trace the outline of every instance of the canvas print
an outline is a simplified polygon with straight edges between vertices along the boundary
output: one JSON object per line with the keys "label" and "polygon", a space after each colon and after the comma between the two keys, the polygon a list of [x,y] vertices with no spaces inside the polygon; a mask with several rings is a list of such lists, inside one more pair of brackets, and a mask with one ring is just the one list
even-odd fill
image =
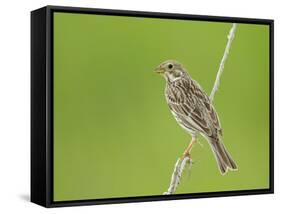
{"label": "canvas print", "polygon": [[270,32],[269,25],[263,24],[239,23],[124,16],[62,12],[54,12],[53,17],[53,183],[53,202],[115,198],[221,192],[266,189],[270,188]]}

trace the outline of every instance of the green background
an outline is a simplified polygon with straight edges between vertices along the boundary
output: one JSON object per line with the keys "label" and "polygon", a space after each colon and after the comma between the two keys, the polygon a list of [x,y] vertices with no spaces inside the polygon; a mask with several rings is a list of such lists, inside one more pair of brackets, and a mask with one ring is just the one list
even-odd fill
{"label": "green background", "polygon": [[[166,59],[176,59],[186,67],[193,78],[198,81],[207,93],[211,91],[227,40],[227,35],[231,27],[231,23],[143,18],[63,13],[55,12],[54,17],[54,201],[156,195],[160,195],[167,190],[175,162],[190,141],[190,137],[176,122],[169,110],[164,97],[165,80],[153,72],[154,68]],[[209,146],[204,139],[200,138],[203,147],[196,145],[192,152],[192,157],[195,162],[190,178],[185,174],[176,193],[212,192],[217,191],[259,189],[269,187],[269,25],[239,24],[237,29],[221,80],[221,84],[215,98],[215,106],[220,118],[224,134],[224,144],[238,165],[240,170],[221,176]]]}

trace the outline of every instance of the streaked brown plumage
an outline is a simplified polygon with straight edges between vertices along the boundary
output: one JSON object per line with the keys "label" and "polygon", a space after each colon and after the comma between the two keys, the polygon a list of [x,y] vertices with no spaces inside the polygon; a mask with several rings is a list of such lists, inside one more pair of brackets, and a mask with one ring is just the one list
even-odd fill
{"label": "streaked brown plumage", "polygon": [[236,170],[237,166],[224,146],[222,142],[222,131],[218,116],[208,96],[197,82],[193,80],[181,64],[173,60],[169,60],[164,62],[157,67],[156,72],[162,74],[166,80],[165,94],[168,105],[173,115],[181,127],[192,135],[192,142],[186,151],[185,155],[189,155],[193,142],[196,142],[198,134],[202,134],[208,141],[216,158],[219,168],[222,174],[226,173],[228,169]]}

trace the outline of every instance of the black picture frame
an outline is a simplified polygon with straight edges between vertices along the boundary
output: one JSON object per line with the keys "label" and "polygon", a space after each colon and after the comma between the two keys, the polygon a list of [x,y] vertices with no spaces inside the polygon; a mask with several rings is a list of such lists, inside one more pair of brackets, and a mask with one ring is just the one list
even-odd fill
{"label": "black picture frame", "polygon": [[[274,193],[274,73],[274,21],[269,19],[258,19],[229,17],[209,16],[180,14],[149,12],[117,10],[96,9],[72,7],[52,6],[47,6],[31,12],[31,201],[45,207],[53,207],[86,205],[133,202],[137,202],[167,200],[229,196],[261,194]],[[86,200],[65,201],[61,202],[54,202],[53,197],[53,12],[65,12],[89,14],[97,14],[119,16],[142,17],[146,17],[167,19],[198,20],[217,22],[224,22],[247,23],[267,25],[270,27],[270,104],[270,126],[270,180],[269,189],[263,189],[200,193],[151,196]]]}

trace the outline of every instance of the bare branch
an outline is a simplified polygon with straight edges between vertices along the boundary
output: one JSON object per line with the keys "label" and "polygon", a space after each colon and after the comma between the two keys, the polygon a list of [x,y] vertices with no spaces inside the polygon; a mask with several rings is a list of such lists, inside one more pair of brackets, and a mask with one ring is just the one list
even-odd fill
{"label": "bare branch", "polygon": [[[171,179],[171,181],[167,192],[162,193],[166,195],[174,194],[180,182],[182,175],[183,172],[186,167],[186,165],[189,165],[188,170],[188,174],[190,175],[193,162],[191,158],[189,157],[184,157],[183,159],[179,158],[176,163],[174,169]],[[234,37],[237,25],[236,23],[233,23],[232,27],[229,32],[228,37],[227,35],[228,40],[220,65],[213,88],[211,92],[210,97],[211,102],[213,102],[215,93],[218,89],[221,75],[222,75],[224,67],[225,62],[228,56],[232,41]]]}
{"label": "bare branch", "polygon": [[227,35],[228,40],[224,53],[224,54],[220,63],[219,69],[217,73],[216,79],[212,90],[210,95],[210,99],[212,103],[213,102],[215,93],[218,89],[220,81],[220,78],[223,72],[225,62],[228,56],[232,41],[234,37],[237,25],[236,23],[233,23],[231,30],[229,32],[228,37]]}
{"label": "bare branch", "polygon": [[192,165],[193,162],[192,161],[189,157],[184,157],[183,159],[179,158],[176,163],[174,169],[171,179],[171,182],[167,192],[162,193],[165,195],[167,195],[174,194],[180,182],[180,180],[182,176],[184,170],[187,164],[189,164],[188,173],[190,172]]}

